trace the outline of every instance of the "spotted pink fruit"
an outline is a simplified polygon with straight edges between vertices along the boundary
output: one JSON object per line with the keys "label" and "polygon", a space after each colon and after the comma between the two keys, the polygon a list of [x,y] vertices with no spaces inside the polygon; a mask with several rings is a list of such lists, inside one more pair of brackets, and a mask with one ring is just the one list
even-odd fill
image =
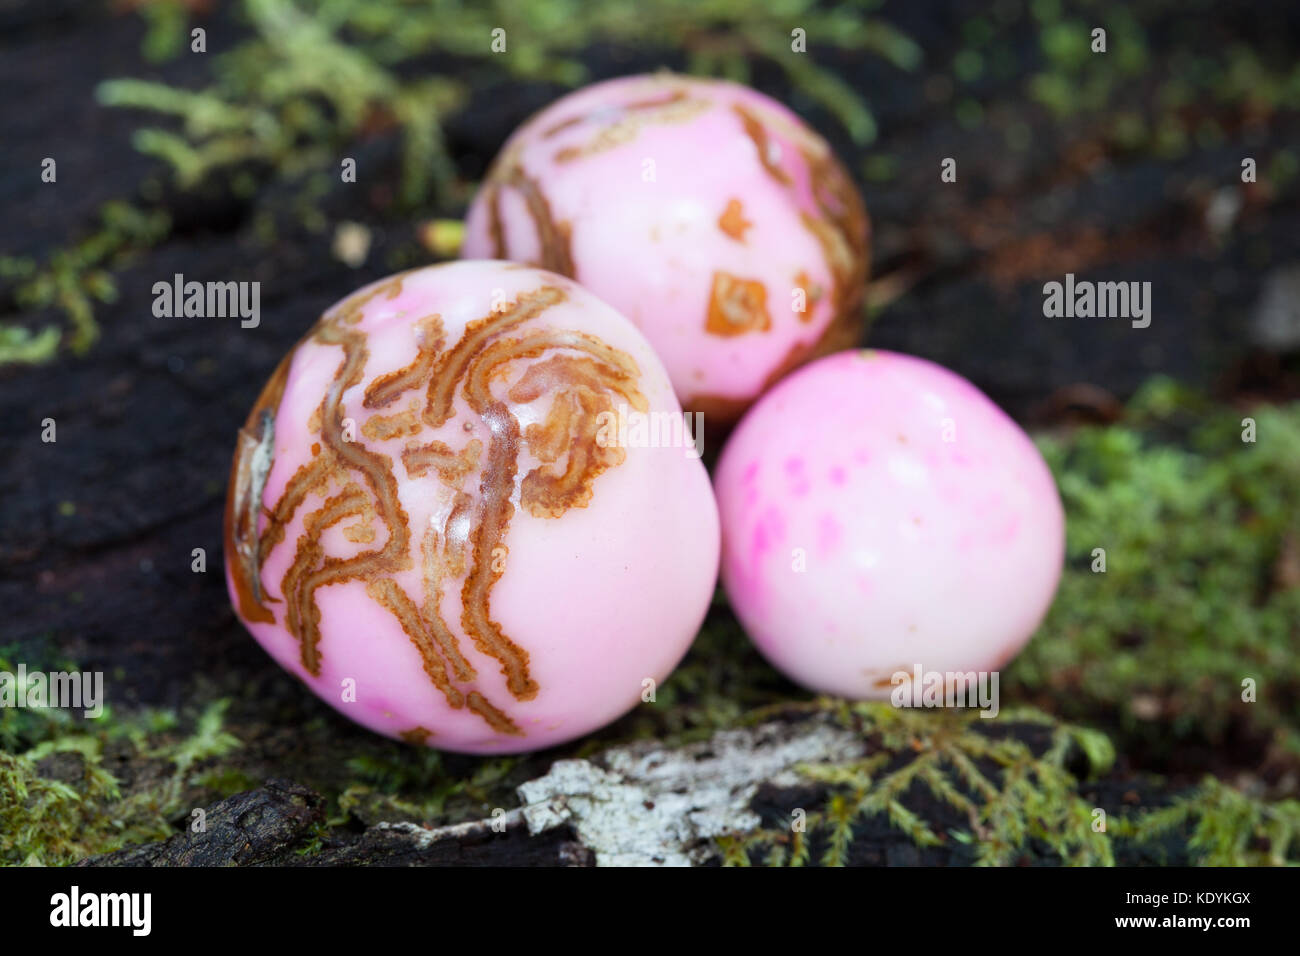
{"label": "spotted pink fruit", "polygon": [[469,211],[463,254],[466,258],[503,258],[539,265],[574,278],[630,318],[645,333],[664,362],[683,406],[722,421],[733,420],[765,389],[788,370],[821,353],[852,344],[861,333],[862,302],[868,267],[868,223],[860,195],[824,140],[784,106],[744,85],[665,74],[626,77],[596,84],[562,98],[525,123],[506,143]]}
{"label": "spotted pink fruit", "polygon": [[346,716],[380,733],[454,751],[509,753],[553,745],[601,727],[638,703],[646,687],[667,677],[695,635],[715,588],[719,543],[717,511],[704,467],[678,447],[622,447],[611,414],[681,415],[667,375],[645,338],[623,317],[567,278],[507,263],[466,262],[421,269],[371,285],[331,308],[275,371],[240,433],[226,508],[226,572],[232,599],[243,623],[275,659]]}
{"label": "spotted pink fruit", "polygon": [[1047,466],[1026,434],[970,382],[931,362],[884,351],[851,351],[821,359],[787,378],[759,401],[738,426],[720,457],[714,481],[723,527],[722,579],[736,613],[760,651],[788,677],[814,690],[855,698],[888,698],[895,673],[994,671],[1013,657],[1036,629],[1050,604],[1064,563],[1064,517],[1059,495]]}

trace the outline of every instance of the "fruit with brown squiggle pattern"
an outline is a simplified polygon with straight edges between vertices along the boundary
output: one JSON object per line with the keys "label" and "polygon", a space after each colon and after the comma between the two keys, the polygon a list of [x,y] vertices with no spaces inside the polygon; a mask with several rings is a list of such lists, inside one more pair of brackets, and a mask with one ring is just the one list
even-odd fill
{"label": "fruit with brown squiggle pattern", "polygon": [[748,404],[790,369],[814,357],[855,343],[863,332],[863,300],[869,262],[869,226],[861,196],[825,140],[781,104],[749,88],[733,83],[660,73],[599,82],[561,98],[517,129],[498,156],[468,214],[462,255],[522,261],[568,275],[621,311],[644,332],[663,360],[684,407],[720,422],[736,419]]}
{"label": "fruit with brown squiggle pattern", "polygon": [[596,729],[640,702],[646,681],[663,681],[690,644],[713,594],[718,564],[718,518],[706,475],[693,447],[643,447],[619,421],[681,417],[667,375],[644,337],[619,314],[564,277],[501,262],[435,266],[378,282],[331,308],[278,368],[240,432],[227,504],[227,579],[239,617],[269,653],[342,713],[381,733],[447,750],[506,753],[548,746]]}

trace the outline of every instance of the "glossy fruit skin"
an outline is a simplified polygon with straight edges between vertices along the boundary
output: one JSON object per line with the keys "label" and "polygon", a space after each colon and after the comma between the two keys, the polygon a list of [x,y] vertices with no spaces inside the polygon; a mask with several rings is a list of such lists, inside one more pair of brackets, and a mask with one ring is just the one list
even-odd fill
{"label": "glossy fruit skin", "polygon": [[792,368],[820,354],[857,343],[863,331],[862,303],[869,261],[869,225],[860,195],[824,139],[778,102],[740,84],[664,74],[625,77],[595,84],[557,100],[521,126],[506,143],[469,210],[463,256],[517,259],[569,275],[622,312],[644,332],[663,360],[684,407],[720,423],[733,422],[760,393]]}
{"label": "glossy fruit skin", "polygon": [[1064,513],[1052,475],[1029,437],[978,389],[957,374],[925,360],[879,350],[857,350],[826,357],[792,374],[761,399],[738,425],[719,459],[714,481],[723,527],[722,579],[733,607],[752,640],[771,663],[793,680],[813,690],[858,699],[889,698],[895,673],[994,671],[1009,661],[1035,631],[1051,603],[1064,563]]}
{"label": "glossy fruit skin", "polygon": [[511,753],[551,746],[597,729],[641,702],[646,680],[664,681],[692,642],[714,593],[720,544],[715,502],[701,461],[677,447],[609,447],[592,439],[598,413],[620,406],[680,416],[666,373],[643,336],[620,314],[565,277],[506,262],[461,262],[418,270],[372,284],[333,307],[283,361],[241,429],[227,504],[226,573],[232,601],[244,625],[272,656],[342,714],[381,734],[466,753]]}

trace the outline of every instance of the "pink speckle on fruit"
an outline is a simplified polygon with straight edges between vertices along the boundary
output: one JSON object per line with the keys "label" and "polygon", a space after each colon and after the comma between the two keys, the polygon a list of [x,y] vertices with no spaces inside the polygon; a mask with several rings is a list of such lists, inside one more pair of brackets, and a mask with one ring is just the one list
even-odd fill
{"label": "pink speckle on fruit", "polygon": [[[791,574],[787,563],[772,561],[750,568],[755,579],[741,579],[733,562],[723,562],[723,581],[740,621],[760,651],[787,676],[815,690],[857,698],[888,697],[890,687],[877,681],[901,668],[943,672],[991,670],[1003,665],[1036,629],[1052,600],[1064,558],[1064,515],[1051,473],[1026,433],[969,382],[933,363],[895,353],[872,351],[870,360],[856,352],[829,356],[791,374],[757,402],[734,431],[718,462],[714,481],[722,522],[724,554],[768,524],[771,508],[780,507],[787,540],[814,542],[819,553],[835,553],[813,573]],[[800,497],[789,481],[788,462],[798,459],[801,473],[833,476],[812,495]],[[755,461],[763,463],[757,481],[741,480]],[[846,444],[856,467],[846,471],[840,465]],[[944,427],[946,417],[959,423],[955,431]],[[867,453],[873,448],[884,452],[874,461]]]}
{"label": "pink speckle on fruit", "polygon": [[755,552],[760,556],[779,545],[785,540],[785,522],[780,510],[769,507],[756,527],[755,542]]}
{"label": "pink speckle on fruit", "polygon": [[818,523],[818,552],[820,557],[829,557],[838,549],[842,536],[842,530],[839,520],[832,514],[823,514]]}
{"label": "pink speckle on fruit", "polygon": [[1019,515],[1013,514],[1004,522],[993,538],[993,544],[998,547],[1007,547],[1014,541],[1019,531],[1021,520]]}

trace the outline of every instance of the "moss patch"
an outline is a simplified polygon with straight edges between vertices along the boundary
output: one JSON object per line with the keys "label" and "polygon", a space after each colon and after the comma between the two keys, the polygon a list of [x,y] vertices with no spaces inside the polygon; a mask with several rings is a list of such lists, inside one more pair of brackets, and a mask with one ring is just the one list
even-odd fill
{"label": "moss patch", "polygon": [[[1294,767],[1300,754],[1300,663],[1293,651],[1300,640],[1300,405],[1242,410],[1214,406],[1162,380],[1141,391],[1124,423],[1039,441],[1057,477],[1068,516],[1067,566],[1056,601],[1040,632],[1009,670],[1003,693],[1029,699],[1065,717],[1101,723],[1122,741],[1122,748],[1149,768],[1177,770],[1192,747],[1196,759],[1214,758],[1237,768]],[[1105,572],[1096,571],[1095,549],[1105,549]],[[1242,441],[1252,423],[1255,441]]]}
{"label": "moss patch", "polygon": [[[163,839],[182,827],[196,795],[194,771],[230,754],[240,743],[221,728],[227,701],[213,701],[200,713],[191,734],[177,736],[175,715],[150,711],[122,718],[108,711],[98,720],[73,722],[60,711],[48,709],[0,709],[0,726],[4,731],[5,750],[0,750],[0,865],[61,865],[130,845]],[[0,670],[11,670],[1,659]]]}

